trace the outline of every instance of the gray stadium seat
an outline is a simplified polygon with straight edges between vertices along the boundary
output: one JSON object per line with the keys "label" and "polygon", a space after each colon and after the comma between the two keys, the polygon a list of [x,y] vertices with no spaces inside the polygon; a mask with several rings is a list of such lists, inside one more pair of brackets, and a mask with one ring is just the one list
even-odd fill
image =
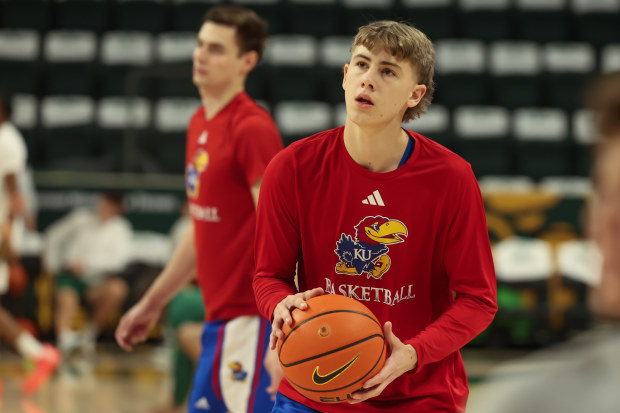
{"label": "gray stadium seat", "polygon": [[491,44],[489,50],[489,70],[492,77],[491,81],[493,86],[494,103],[511,108],[533,106],[539,106],[542,102],[542,78],[541,74],[542,62],[540,51],[537,44],[533,42],[516,42],[500,41]]}
{"label": "gray stadium seat", "polygon": [[513,120],[513,134],[515,138],[517,162],[516,170],[518,174],[527,175],[537,179],[554,175],[566,175],[570,173],[570,162],[569,158],[570,148],[568,125],[568,120],[565,112],[559,109],[546,109],[524,108],[515,110]]}
{"label": "gray stadium seat", "polygon": [[454,131],[458,138],[458,153],[471,164],[476,176],[495,175],[505,175],[511,172],[511,162],[509,137],[510,129],[510,117],[508,112],[505,108],[489,106],[463,106],[456,109],[454,113]]}
{"label": "gray stadium seat", "polygon": [[214,5],[220,3],[220,0],[172,0],[170,5],[171,29],[177,31],[188,32],[192,32],[196,33],[202,25],[203,18],[207,10]]}
{"label": "gray stadium seat", "polygon": [[316,40],[313,36],[301,35],[277,35],[271,37],[265,55],[265,62],[271,65],[266,73],[271,102],[277,102],[287,100],[315,100],[321,98],[320,91],[321,76],[316,67],[318,60],[318,49]]}
{"label": "gray stadium seat", "polygon": [[45,60],[45,93],[51,95],[93,95],[95,91],[97,46],[97,38],[94,32],[80,31],[50,31],[44,39],[43,52]]}
{"label": "gray stadium seat", "polygon": [[386,19],[395,19],[393,8],[395,0],[342,0],[342,4],[344,8],[344,14],[343,18],[345,29],[344,34],[351,35],[355,35],[359,27],[374,21]]}
{"label": "gray stadium seat", "polygon": [[334,103],[344,102],[344,90],[342,89],[343,73],[343,66],[350,61],[350,49],[353,38],[350,36],[330,36],[322,39],[320,46],[320,60],[323,72],[323,98],[329,102]]}
{"label": "gray stadium seat", "polygon": [[0,3],[2,12],[0,15],[1,23],[0,27],[15,29],[29,29],[44,32],[50,28],[52,21],[51,10],[52,2],[47,0],[5,0]]}
{"label": "gray stadium seat", "polygon": [[289,0],[289,3],[284,18],[288,26],[287,32],[297,34],[305,34],[317,37],[321,37],[333,35],[340,33],[342,28],[340,10],[337,0]]}
{"label": "gray stadium seat", "polygon": [[403,18],[426,34],[432,41],[443,39],[452,38],[458,35],[458,15],[454,0],[401,0],[397,9],[398,16]]}
{"label": "gray stadium seat", "polygon": [[55,7],[58,25],[58,29],[63,30],[86,30],[95,32],[100,34],[108,30],[110,17],[109,2],[105,0],[65,0],[55,2]]}
{"label": "gray stadium seat", "polygon": [[166,20],[167,14],[164,0],[117,0],[112,3],[113,9],[113,24],[114,30],[121,31],[142,31],[156,34],[166,29]]}
{"label": "gray stadium seat", "polygon": [[2,68],[2,76],[0,76],[0,87],[13,93],[38,94],[39,90],[40,65],[39,58],[40,42],[38,32],[31,30],[16,30],[9,29],[5,30],[0,30],[0,65]]}
{"label": "gray stadium seat", "polygon": [[269,34],[280,34],[285,33],[286,26],[283,19],[283,8],[280,0],[232,0],[232,3],[238,5],[252,9],[260,16],[269,23]]}
{"label": "gray stadium seat", "polygon": [[46,163],[49,168],[62,170],[100,169],[95,159],[95,152],[93,136],[95,113],[95,104],[90,96],[47,96],[42,99],[41,106],[41,124],[44,129],[43,135],[46,157]]}
{"label": "gray stadium seat", "polygon": [[462,33],[464,37],[469,38],[487,41],[492,41],[512,38],[512,20],[509,12],[510,8],[510,0],[458,0],[458,5],[461,10],[461,17]]}
{"label": "gray stadium seat", "polygon": [[437,86],[436,93],[436,102],[451,107],[465,105],[485,105],[488,100],[488,79],[485,73],[487,62],[485,43],[477,40],[456,39],[438,40],[435,45],[436,53],[436,63],[435,68]]}
{"label": "gray stadium seat", "polygon": [[277,104],[274,108],[274,117],[282,136],[285,146],[297,140],[314,134],[330,128],[332,124],[331,113],[331,108],[327,103],[315,101],[285,101]]}
{"label": "gray stadium seat", "polygon": [[571,10],[574,14],[577,38],[580,41],[586,42],[595,46],[599,47],[611,42],[616,42],[620,41],[620,1],[616,0],[571,0]]}
{"label": "gray stadium seat", "polygon": [[163,98],[156,101],[153,114],[154,124],[154,130],[146,131],[141,134],[139,144],[143,153],[143,168],[153,172],[174,173],[183,173],[185,166],[185,140],[187,128],[191,117],[201,104],[199,98]]}
{"label": "gray stadium seat", "polygon": [[600,67],[602,72],[606,72],[620,71],[620,43],[616,43],[612,44],[609,44],[602,48],[601,53],[601,58]]}
{"label": "gray stadium seat", "polygon": [[555,41],[565,41],[569,40],[570,32],[570,16],[567,6],[567,0],[516,0],[515,6],[516,32],[516,37],[523,40],[535,41],[541,43]]}
{"label": "gray stadium seat", "polygon": [[591,172],[592,162],[593,148],[599,138],[594,123],[593,114],[590,110],[583,109],[573,112],[572,121],[572,135],[574,144],[575,158],[575,163],[573,173],[584,176],[589,176]]}
{"label": "gray stadium seat", "polygon": [[102,77],[101,94],[105,96],[117,96],[126,94],[136,91],[140,95],[147,95],[149,79],[144,77],[137,78],[129,76],[136,76],[139,69],[143,69],[152,62],[154,50],[152,36],[147,32],[116,32],[112,31],[104,34],[101,41],[101,47],[100,58],[104,72]]}
{"label": "gray stadium seat", "polygon": [[505,345],[523,345],[527,346],[548,344],[550,339],[549,326],[549,294],[548,281],[554,272],[554,266],[552,250],[549,244],[542,240],[532,238],[512,237],[499,242],[492,248],[498,287],[498,311],[494,320],[493,324],[508,341]]}
{"label": "gray stadium seat", "polygon": [[589,77],[593,74],[596,66],[596,58],[593,46],[583,43],[549,43],[543,46],[543,66],[546,73],[544,85],[548,106],[570,110],[574,110],[582,107],[584,99],[583,92]]}
{"label": "gray stadium seat", "polygon": [[125,163],[140,162],[135,159],[126,159],[126,156],[139,156],[136,138],[138,135],[137,131],[148,129],[151,123],[151,113],[150,102],[141,98],[128,99],[124,97],[108,97],[100,100],[97,109],[97,121],[98,133],[95,133],[97,156],[103,160],[110,170],[121,170]]}
{"label": "gray stadium seat", "polygon": [[158,97],[196,97],[198,93],[191,77],[192,69],[192,60],[193,52],[196,46],[196,33],[192,32],[166,32],[158,35],[156,45],[156,55],[159,63],[160,73],[154,78],[156,93]]}

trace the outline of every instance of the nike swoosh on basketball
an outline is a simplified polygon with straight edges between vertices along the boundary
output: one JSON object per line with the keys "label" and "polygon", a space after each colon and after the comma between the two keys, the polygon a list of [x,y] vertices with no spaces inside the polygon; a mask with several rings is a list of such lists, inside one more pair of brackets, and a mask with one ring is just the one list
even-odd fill
{"label": "nike swoosh on basketball", "polygon": [[320,366],[316,366],[315,370],[314,370],[312,378],[314,383],[318,385],[322,385],[326,384],[334,379],[341,374],[351,366],[359,357],[361,353],[358,353],[356,356],[344,365],[337,369],[326,375],[321,375],[318,371]]}

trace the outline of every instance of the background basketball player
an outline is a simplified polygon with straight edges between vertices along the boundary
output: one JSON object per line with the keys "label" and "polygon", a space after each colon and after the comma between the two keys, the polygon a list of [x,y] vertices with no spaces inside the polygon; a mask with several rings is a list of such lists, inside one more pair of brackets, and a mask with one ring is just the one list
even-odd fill
{"label": "background basketball player", "polygon": [[199,32],[193,58],[193,80],[200,94],[203,104],[192,117],[187,136],[186,169],[186,187],[193,224],[181,241],[169,263],[142,299],[122,318],[115,336],[121,348],[131,349],[132,345],[144,340],[166,304],[187,281],[195,269],[207,312],[201,353],[189,403],[189,411],[234,412],[262,412],[271,410],[272,400],[266,389],[274,389],[282,375],[275,357],[267,358],[271,362],[274,386],[262,366],[264,357],[273,353],[267,350],[271,326],[260,316],[252,292],[251,279],[254,271],[253,242],[255,230],[255,210],[262,176],[268,162],[282,147],[281,139],[274,123],[266,111],[259,107],[244,91],[246,76],[256,65],[264,49],[267,37],[267,24],[252,11],[235,6],[222,6],[209,9]]}

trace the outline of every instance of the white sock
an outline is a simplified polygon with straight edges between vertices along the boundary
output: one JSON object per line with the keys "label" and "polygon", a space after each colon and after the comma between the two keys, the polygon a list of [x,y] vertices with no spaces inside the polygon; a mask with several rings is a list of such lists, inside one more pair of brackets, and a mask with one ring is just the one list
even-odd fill
{"label": "white sock", "polygon": [[16,348],[20,355],[25,358],[35,359],[38,358],[42,351],[43,345],[35,338],[28,332],[22,331],[17,338],[16,343]]}
{"label": "white sock", "polygon": [[58,346],[61,351],[69,351],[76,347],[78,343],[79,338],[79,334],[74,331],[70,330],[59,333],[58,342]]}

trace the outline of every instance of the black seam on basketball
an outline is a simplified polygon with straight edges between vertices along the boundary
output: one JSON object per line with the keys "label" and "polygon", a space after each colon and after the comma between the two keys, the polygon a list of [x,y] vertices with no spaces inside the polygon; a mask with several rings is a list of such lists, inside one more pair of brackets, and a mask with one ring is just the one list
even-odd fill
{"label": "black seam on basketball", "polygon": [[379,334],[375,334],[370,336],[369,336],[357,341],[335,349],[331,350],[327,352],[294,362],[287,364],[281,363],[283,367],[291,367],[297,365],[326,356],[357,345],[374,338],[379,337],[384,340],[383,335]]}
{"label": "black seam on basketball", "polygon": [[292,381],[289,377],[285,375],[288,381],[293,385],[303,390],[315,393],[324,393],[337,391],[342,390],[348,387],[365,379],[374,369],[378,364],[381,359],[386,347],[384,342],[382,350],[376,362],[365,375],[345,386],[338,388],[332,389],[318,390],[306,388],[299,385]]}
{"label": "black seam on basketball", "polygon": [[[282,348],[283,348],[285,343],[289,337],[296,329],[300,327],[304,324],[318,317],[325,315],[344,312],[348,313],[352,313],[364,316],[372,320],[375,324],[381,328],[381,326],[375,318],[365,313],[359,311],[347,310],[331,310],[333,311],[324,312],[311,317],[305,320],[294,327],[286,336],[282,342],[278,350],[278,358],[281,364],[284,365],[280,357]],[[297,307],[293,311],[299,310]]]}

